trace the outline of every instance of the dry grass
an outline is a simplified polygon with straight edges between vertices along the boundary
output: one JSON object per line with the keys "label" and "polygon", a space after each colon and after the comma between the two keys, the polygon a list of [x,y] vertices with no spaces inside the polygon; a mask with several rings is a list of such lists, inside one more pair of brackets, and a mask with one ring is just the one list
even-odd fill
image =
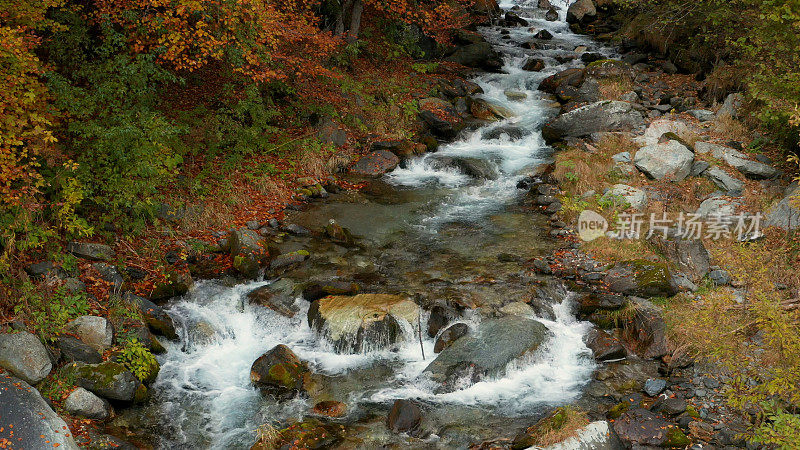
{"label": "dry grass", "polygon": [[728,94],[739,91],[741,86],[741,82],[744,78],[741,70],[728,65],[723,64],[715,67],[705,80],[706,94],[706,100],[710,102],[722,102]]}
{"label": "dry grass", "polygon": [[621,96],[630,92],[633,90],[634,86],[632,81],[627,79],[604,79],[599,81],[599,91],[602,98],[608,100],[618,100]]}
{"label": "dry grass", "polygon": [[586,413],[571,407],[567,406],[558,409],[550,415],[536,424],[529,432],[538,446],[549,446],[559,443],[576,435],[579,430],[589,424]]}
{"label": "dry grass", "polygon": [[[648,258],[658,258],[658,254],[654,250],[644,239],[614,239],[602,237],[583,244],[583,249],[600,261],[609,262],[614,262],[637,259]],[[616,225],[609,223],[610,228],[613,229]]]}
{"label": "dry grass", "polygon": [[714,132],[724,137],[726,141],[737,141],[741,142],[745,145],[748,145],[751,140],[751,133],[743,123],[733,118],[727,116],[719,117],[714,121]]}
{"label": "dry grass", "polygon": [[265,424],[258,427],[256,431],[257,436],[257,440],[252,448],[259,450],[269,450],[277,448],[281,440],[280,431],[271,425],[269,424]]}

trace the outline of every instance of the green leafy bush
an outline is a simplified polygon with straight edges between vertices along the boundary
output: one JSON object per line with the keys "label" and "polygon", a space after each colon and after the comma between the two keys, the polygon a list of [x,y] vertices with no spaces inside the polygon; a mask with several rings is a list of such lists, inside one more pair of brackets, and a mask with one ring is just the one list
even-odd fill
{"label": "green leafy bush", "polygon": [[119,361],[141,381],[147,383],[154,381],[159,371],[159,364],[148,348],[147,348],[135,338],[126,341],[119,356]]}
{"label": "green leafy bush", "polygon": [[79,316],[86,315],[89,311],[89,303],[85,292],[71,292],[64,286],[57,287],[53,292],[49,292],[28,282],[23,282],[19,290],[21,295],[19,302],[14,307],[14,314],[25,318],[32,323],[34,331],[46,340],[53,340],[63,327],[70,321]]}

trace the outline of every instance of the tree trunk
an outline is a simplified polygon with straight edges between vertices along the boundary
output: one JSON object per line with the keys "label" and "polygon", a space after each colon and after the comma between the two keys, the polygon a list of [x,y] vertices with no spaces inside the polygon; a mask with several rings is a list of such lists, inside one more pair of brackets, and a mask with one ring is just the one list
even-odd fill
{"label": "tree trunk", "polygon": [[363,12],[363,0],[349,0],[353,2],[350,17],[349,35],[348,38],[349,40],[354,41],[358,39],[358,35],[360,30],[361,21],[361,17]]}
{"label": "tree trunk", "polygon": [[336,18],[335,31],[335,35],[342,35],[346,31],[345,26],[345,22],[349,22],[350,12],[354,0],[343,0],[339,11]]}

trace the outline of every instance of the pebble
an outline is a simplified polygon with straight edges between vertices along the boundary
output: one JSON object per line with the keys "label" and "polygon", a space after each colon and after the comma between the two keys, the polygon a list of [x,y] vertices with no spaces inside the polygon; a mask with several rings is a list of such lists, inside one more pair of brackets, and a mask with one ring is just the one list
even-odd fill
{"label": "pebble", "polygon": [[662,379],[648,379],[645,383],[644,387],[644,391],[649,397],[654,397],[663,391],[666,387],[666,381]]}

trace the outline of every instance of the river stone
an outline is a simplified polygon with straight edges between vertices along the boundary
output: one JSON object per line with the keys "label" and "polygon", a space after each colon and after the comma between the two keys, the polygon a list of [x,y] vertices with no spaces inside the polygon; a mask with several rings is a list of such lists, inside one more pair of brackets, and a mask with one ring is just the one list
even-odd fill
{"label": "river stone", "polygon": [[474,332],[454,342],[437,356],[424,371],[433,380],[440,384],[447,390],[452,390],[456,387],[452,382],[453,371],[463,365],[469,365],[479,377],[496,375],[502,373],[510,362],[539,348],[550,334],[546,327],[540,322],[519,316],[506,316],[504,317],[484,320]]}
{"label": "river stone", "polygon": [[541,90],[548,93],[554,94],[561,89],[567,86],[578,88],[584,83],[585,73],[584,69],[576,68],[570,68],[556,73],[546,78],[540,83],[539,88]]}
{"label": "river stone", "polygon": [[339,418],[345,416],[347,412],[347,405],[341,402],[332,400],[325,401],[322,401],[315,404],[311,412],[318,415],[334,418]]}
{"label": "river stone", "polygon": [[456,168],[463,173],[473,178],[478,179],[495,180],[500,176],[497,166],[489,160],[481,158],[454,156],[437,156],[431,158],[432,165],[435,167],[451,167]]}
{"label": "river stone", "polygon": [[737,158],[746,159],[746,155],[734,149],[717,144],[706,142],[695,142],[695,151],[699,154],[711,154],[712,157],[724,160],[727,158],[732,156]]}
{"label": "river stone", "polygon": [[419,116],[431,130],[437,136],[448,139],[453,139],[464,126],[463,120],[451,103],[437,98],[427,98],[419,101]]}
{"label": "river stone", "polygon": [[542,130],[544,138],[549,142],[553,142],[568,138],[586,137],[596,132],[617,131],[630,131],[644,123],[643,117],[630,103],[617,101],[601,101],[575,109],[559,116],[545,125]]}
{"label": "river stone", "polygon": [[102,420],[108,417],[110,413],[110,407],[108,403],[94,394],[83,388],[78,387],[68,396],[64,403],[64,409],[71,414],[84,417],[91,419]]}
{"label": "river stone", "polygon": [[475,117],[482,120],[491,121],[497,121],[513,117],[516,115],[511,110],[486,99],[478,98],[470,98],[469,103],[470,113]]}
{"label": "river stone", "polygon": [[593,329],[586,335],[586,345],[593,353],[596,360],[600,361],[615,360],[625,358],[626,352],[619,339],[604,331],[599,329]]}
{"label": "river stone", "polygon": [[0,419],[2,423],[0,427],[0,444],[5,443],[4,448],[25,449],[49,449],[53,448],[75,450],[79,448],[76,444],[67,425],[51,408],[37,390],[32,387],[23,380],[5,375],[0,375]]}
{"label": "river stone", "polygon": [[557,9],[553,8],[555,7],[550,7],[546,13],[545,14],[545,20],[551,22],[556,21],[559,19],[559,15]]}
{"label": "river stone", "polygon": [[164,277],[156,282],[149,297],[153,301],[165,300],[173,297],[182,295],[188,292],[194,284],[194,282],[190,274],[184,271],[167,269],[167,272]]}
{"label": "river stone", "polygon": [[312,302],[308,312],[308,322],[310,327],[325,336],[334,346],[337,352],[348,353],[360,353],[391,346],[403,339],[401,321],[417,324],[419,308],[414,302],[402,296],[387,294],[359,294],[352,297],[342,296],[328,296]]}
{"label": "river stone", "polygon": [[606,421],[595,421],[576,431],[573,435],[562,442],[545,447],[543,450],[617,450],[622,448],[622,445],[614,432],[612,432],[611,425]]}
{"label": "river stone", "polygon": [[24,331],[11,334],[0,334],[0,366],[30,384],[35,385],[44,379],[53,367],[45,347],[35,335]]}
{"label": "river stone", "polygon": [[701,239],[687,239],[677,228],[669,228],[666,233],[662,232],[656,232],[648,238],[648,242],[653,245],[670,261],[677,265],[678,269],[683,273],[687,275],[692,282],[697,283],[710,271],[710,256]]}
{"label": "river stone", "polygon": [[676,424],[670,422],[658,415],[645,409],[637,408],[626,412],[614,422],[613,429],[626,446],[651,446],[671,448],[683,448],[690,444],[689,440]]}
{"label": "river stone", "polygon": [[114,250],[108,245],[96,243],[92,243],[70,242],[67,247],[67,251],[76,256],[86,259],[97,261],[107,261],[113,259],[115,255]]}
{"label": "river stone", "polygon": [[306,393],[311,384],[311,373],[306,362],[300,360],[287,346],[280,344],[261,356],[252,364],[250,372],[250,379],[252,383],[282,397],[290,396],[299,392]]}
{"label": "river stone", "polygon": [[64,360],[68,362],[81,362],[91,364],[96,364],[102,362],[102,355],[92,347],[84,343],[80,340],[72,336],[66,335],[60,335],[57,339],[57,344],[61,352],[61,355]]}
{"label": "river stone", "polygon": [[350,173],[363,176],[376,177],[380,176],[396,168],[400,161],[398,157],[392,152],[384,150],[379,150],[370,153],[360,158],[350,169]]}
{"label": "river stone", "polygon": [[450,326],[442,332],[440,336],[436,340],[434,348],[434,353],[439,353],[448,347],[458,339],[468,334],[470,330],[468,325],[464,323],[457,323]]}
{"label": "river stone", "polygon": [[358,283],[336,280],[328,280],[326,281],[313,281],[305,284],[302,291],[302,295],[305,300],[312,302],[321,298],[332,295],[356,295],[361,289]]}
{"label": "river stone", "polygon": [[391,409],[387,418],[387,425],[390,430],[395,433],[406,433],[415,431],[420,425],[422,418],[422,411],[416,403],[410,400],[401,399],[395,401]]}
{"label": "river stone", "polygon": [[646,297],[660,296],[669,297],[677,293],[677,289],[672,283],[672,277],[669,269],[665,263],[653,262],[642,259],[619,262],[607,272],[604,281],[611,291],[627,295],[634,295]]}
{"label": "river stone", "polygon": [[596,19],[597,12],[593,0],[577,0],[569,6],[566,17],[567,23],[587,22]]}
{"label": "river stone", "polygon": [[690,174],[694,157],[693,153],[681,143],[673,139],[666,143],[647,146],[640,149],[636,154],[634,158],[634,163],[637,168],[651,178],[658,180],[665,179],[669,181],[680,182]]}
{"label": "river stone", "polygon": [[795,230],[800,228],[800,188],[796,188],[766,212],[764,226],[768,227],[772,226],[781,228],[785,230]]}
{"label": "river stone", "polygon": [[719,188],[723,190],[730,195],[737,197],[742,195],[745,183],[733,177],[723,170],[716,166],[712,166],[702,174],[707,177]]}
{"label": "river stone", "polygon": [[641,210],[645,208],[647,204],[647,196],[644,190],[622,184],[616,184],[609,189],[602,197],[600,201],[611,201],[616,204],[621,200],[632,208],[637,210]]}
{"label": "river stone", "polygon": [[301,263],[309,258],[310,256],[309,252],[305,250],[298,250],[298,251],[281,254],[275,257],[270,263],[270,269],[274,271],[279,270],[286,270]]}
{"label": "river stone", "polygon": [[337,244],[347,247],[356,247],[356,241],[350,230],[331,220],[324,228],[325,235]]}
{"label": "river stone", "polygon": [[666,324],[661,309],[649,301],[642,299],[636,299],[631,306],[634,312],[631,319],[623,323],[623,330],[622,337],[639,357],[646,359],[653,359],[663,357],[669,353],[669,347],[666,335]]}
{"label": "river stone", "polygon": [[103,317],[97,316],[87,316],[79,317],[68,323],[64,328],[66,331],[75,335],[83,342],[101,353],[110,348],[113,344],[114,331],[111,323]]}
{"label": "river stone", "polygon": [[282,292],[278,292],[272,289],[271,285],[266,285],[249,292],[247,296],[249,303],[259,305],[270,309],[286,317],[293,317],[298,312],[298,308],[294,304],[294,298]]}
{"label": "river stone", "polygon": [[141,384],[134,374],[127,370],[122,364],[111,361],[107,361],[102,363],[82,365],[76,367],[75,371],[77,379],[77,385],[86,389],[101,397],[112,400],[125,401],[133,401],[137,390]]}
{"label": "river stone", "polygon": [[649,379],[645,381],[644,387],[644,391],[649,397],[654,397],[661,393],[666,387],[666,381],[662,379]]}
{"label": "river stone", "polygon": [[130,304],[134,306],[139,310],[148,326],[154,332],[175,341],[178,337],[174,323],[172,319],[164,309],[147,299],[128,292],[123,295],[123,299]]}

